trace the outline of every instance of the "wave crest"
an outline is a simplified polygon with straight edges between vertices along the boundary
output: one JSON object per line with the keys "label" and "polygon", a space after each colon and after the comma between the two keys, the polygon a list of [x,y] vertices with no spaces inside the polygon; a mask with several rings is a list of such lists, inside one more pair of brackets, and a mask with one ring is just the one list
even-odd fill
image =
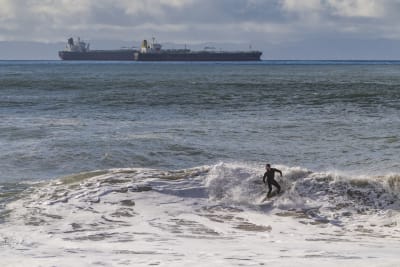
{"label": "wave crest", "polygon": [[279,214],[283,212],[296,213],[315,221],[342,224],[356,218],[362,221],[366,221],[376,216],[389,221],[384,224],[397,225],[400,221],[400,202],[399,193],[400,175],[394,174],[379,177],[342,175],[331,172],[313,172],[305,168],[280,165],[275,166],[283,171],[283,177],[276,177],[277,181],[282,185],[283,193],[264,202],[268,188],[262,182],[263,170],[260,170],[260,164],[239,162],[227,163],[221,162],[211,166],[201,166],[189,169],[165,171],[159,170],[134,168],[130,169],[115,169],[77,174],[49,182],[34,185],[21,194],[21,199],[9,203],[8,210],[12,210],[22,218],[29,217],[24,210],[17,207],[29,207],[29,210],[41,210],[46,206],[61,205],[68,203],[74,203],[85,206],[94,203],[101,205],[104,199],[108,198],[112,195],[143,193],[156,193],[167,198],[171,196],[192,201],[206,202],[210,205],[222,205],[226,207],[246,208],[263,213]]}

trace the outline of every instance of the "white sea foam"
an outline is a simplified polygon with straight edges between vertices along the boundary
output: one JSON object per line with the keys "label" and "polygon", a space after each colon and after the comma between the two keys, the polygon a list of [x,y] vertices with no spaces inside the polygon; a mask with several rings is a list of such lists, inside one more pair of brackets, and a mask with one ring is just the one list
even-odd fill
{"label": "white sea foam", "polygon": [[329,266],[361,264],[365,266],[395,266],[399,264],[398,253],[400,246],[400,206],[397,175],[381,177],[354,177],[340,176],[330,173],[315,173],[299,167],[278,166],[283,172],[283,177],[276,179],[282,184],[284,192],[280,196],[261,202],[266,193],[258,166],[246,163],[221,163],[214,165],[174,171],[167,171],[148,169],[115,169],[74,175],[50,182],[35,184],[21,194],[19,199],[8,204],[5,220],[0,230],[2,266],[146,266],[150,265],[171,266],[248,266],[261,265],[284,266],[318,266],[322,264]]}

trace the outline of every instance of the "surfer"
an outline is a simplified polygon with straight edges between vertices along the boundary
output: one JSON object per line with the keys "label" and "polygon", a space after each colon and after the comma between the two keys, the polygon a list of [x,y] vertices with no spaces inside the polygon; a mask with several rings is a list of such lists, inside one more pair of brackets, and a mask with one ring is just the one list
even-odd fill
{"label": "surfer", "polygon": [[271,168],[271,166],[270,164],[266,164],[266,171],[263,177],[263,183],[265,184],[267,179],[267,182],[269,190],[267,196],[268,197],[272,196],[271,195],[272,187],[273,184],[276,188],[277,186],[277,192],[279,195],[281,188],[280,186],[274,178],[276,172],[280,173],[281,178],[282,177],[282,173],[281,170],[275,168]]}

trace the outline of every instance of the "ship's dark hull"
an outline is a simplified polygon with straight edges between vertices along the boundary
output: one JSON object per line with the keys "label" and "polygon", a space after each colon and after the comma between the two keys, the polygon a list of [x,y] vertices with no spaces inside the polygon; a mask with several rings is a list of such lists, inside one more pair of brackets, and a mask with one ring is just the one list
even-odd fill
{"label": "ship's dark hull", "polygon": [[86,60],[109,61],[131,61],[135,60],[135,54],[136,50],[92,50],[94,51],[82,52],[59,51],[59,57],[63,60]]}
{"label": "ship's dark hull", "polygon": [[135,50],[92,50],[94,51],[82,52],[60,51],[58,56],[63,60],[93,60],[104,61],[108,60],[119,61],[259,61],[262,53],[258,51],[240,52],[200,52],[176,53],[172,52],[150,53],[141,53]]}
{"label": "ship's dark hull", "polygon": [[252,52],[200,52],[178,53],[171,53],[167,52],[155,53],[136,53],[134,58],[138,61],[256,61],[260,60],[261,54],[263,53],[256,51]]}

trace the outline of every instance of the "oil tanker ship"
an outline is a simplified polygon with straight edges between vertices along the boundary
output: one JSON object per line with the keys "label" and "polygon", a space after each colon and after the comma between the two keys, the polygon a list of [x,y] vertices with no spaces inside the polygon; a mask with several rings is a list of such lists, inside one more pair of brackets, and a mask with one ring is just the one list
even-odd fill
{"label": "oil tanker ship", "polygon": [[69,38],[66,47],[63,51],[58,52],[59,57],[63,60],[95,60],[102,61],[106,60],[125,61],[130,61],[135,60],[135,53],[138,51],[134,49],[128,49],[106,50],[90,50],[90,45],[79,38],[75,41],[73,38]]}
{"label": "oil tanker ship", "polygon": [[66,47],[63,51],[59,51],[59,57],[63,60],[95,60],[102,61],[106,60],[123,61],[259,61],[262,54],[260,51],[215,51],[211,50],[193,51],[186,49],[171,49],[163,50],[161,44],[155,43],[154,38],[152,44],[146,40],[142,40],[141,50],[129,49],[107,50],[90,50],[89,44],[83,41],[81,41],[79,37],[76,42],[73,38],[69,38]]}

